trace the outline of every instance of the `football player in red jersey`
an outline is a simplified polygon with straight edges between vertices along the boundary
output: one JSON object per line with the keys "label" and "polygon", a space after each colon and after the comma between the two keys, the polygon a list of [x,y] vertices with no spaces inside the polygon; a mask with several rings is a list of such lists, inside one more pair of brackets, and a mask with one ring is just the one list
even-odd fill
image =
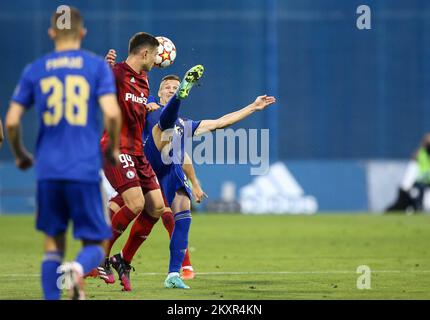
{"label": "football player in red jersey", "polygon": [[[123,255],[130,262],[141,243],[145,240],[141,236],[141,229],[139,223],[139,217],[134,222],[127,241],[122,250]],[[169,75],[164,77],[159,86],[158,95],[160,99],[160,105],[166,105],[170,99],[176,92],[180,83],[180,78],[175,75]],[[193,197],[199,204],[206,195],[203,191],[198,180],[192,163],[190,158],[186,153],[185,157],[188,161],[184,162],[183,167],[184,172],[191,182]],[[119,194],[113,190],[108,181],[104,178],[103,183],[106,195],[108,195],[110,212],[116,213],[124,204],[123,200]],[[175,223],[173,214],[171,209],[165,199],[165,209],[163,215],[161,216],[163,224],[171,238]],[[190,259],[189,249],[187,250],[182,265],[182,279],[186,280],[193,279],[195,275]],[[154,125],[154,113],[148,113],[144,130],[143,139],[145,142],[145,137],[149,135]],[[110,49],[105,58],[111,65],[115,65],[116,55],[115,50]],[[149,102],[146,109],[154,110],[160,107],[156,102]]]}
{"label": "football player in red jersey", "polygon": [[[142,133],[145,125],[146,105],[149,94],[149,87],[147,73],[153,67],[157,53],[159,43],[157,39],[151,35],[140,31],[131,37],[129,44],[128,56],[125,61],[115,64],[112,69],[115,77],[117,89],[117,96],[123,117],[123,124],[121,133],[120,144],[119,166],[113,166],[106,162],[104,166],[104,172],[108,180],[113,187],[121,196],[125,204],[112,218],[113,237],[107,249],[107,257],[103,266],[98,267],[100,275],[108,284],[115,281],[112,271],[111,266],[117,271],[124,291],[131,291],[130,276],[131,265],[120,253],[109,258],[110,251],[114,243],[136,216],[140,214],[145,227],[145,232],[147,236],[164,211],[164,203],[160,188],[154,171],[145,157],[143,150]],[[108,136],[105,132],[100,142],[104,151],[108,144]]]}

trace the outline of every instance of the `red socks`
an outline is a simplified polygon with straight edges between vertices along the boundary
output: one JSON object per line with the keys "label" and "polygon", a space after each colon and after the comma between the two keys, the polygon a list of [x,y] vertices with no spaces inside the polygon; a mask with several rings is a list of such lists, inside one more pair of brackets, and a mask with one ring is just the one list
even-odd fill
{"label": "red socks", "polygon": [[160,218],[154,218],[144,211],[136,218],[136,219],[133,225],[128,239],[122,251],[123,258],[127,263],[131,262],[137,250],[140,246],[146,239],[150,233],[153,227]]}
{"label": "red socks", "polygon": [[[139,247],[146,239],[149,235],[154,225],[157,223],[158,219],[152,217],[143,211],[136,219],[133,225],[126,243],[122,251],[123,258],[126,262],[130,263]],[[135,217],[133,213],[127,206],[123,206],[117,213],[113,215],[112,221],[113,237],[109,242],[108,255],[113,245],[130,223]],[[169,234],[169,238],[171,238],[175,223],[173,214],[169,211],[165,211],[162,216],[163,225],[164,225]],[[187,250],[181,267],[191,266],[191,263],[188,248]]]}
{"label": "red socks", "polygon": [[173,231],[175,223],[174,218],[172,212],[168,211],[165,211],[161,216],[163,224],[165,227],[169,234],[169,238],[171,238]]}
{"label": "red socks", "polygon": [[110,252],[112,247],[115,242],[126,229],[129,224],[136,216],[127,206],[124,206],[113,216],[112,221],[112,226],[113,236],[109,242],[109,244],[107,250],[107,254],[108,256]]}
{"label": "red socks", "polygon": [[189,249],[187,248],[184,259],[182,263],[182,267],[191,266],[192,266],[191,263],[189,253]]}

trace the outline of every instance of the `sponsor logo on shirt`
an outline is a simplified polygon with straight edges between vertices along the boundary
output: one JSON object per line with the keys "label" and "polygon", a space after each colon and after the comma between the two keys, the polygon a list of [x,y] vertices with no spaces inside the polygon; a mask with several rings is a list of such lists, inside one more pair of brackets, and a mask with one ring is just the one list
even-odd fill
{"label": "sponsor logo on shirt", "polygon": [[125,101],[127,101],[131,100],[133,102],[141,104],[145,104],[147,103],[147,99],[142,92],[141,97],[139,97],[131,93],[126,93],[125,96]]}

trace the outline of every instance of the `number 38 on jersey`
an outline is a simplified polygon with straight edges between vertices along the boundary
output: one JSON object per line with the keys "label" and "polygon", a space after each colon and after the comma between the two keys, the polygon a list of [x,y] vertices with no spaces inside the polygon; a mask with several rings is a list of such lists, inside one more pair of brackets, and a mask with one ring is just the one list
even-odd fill
{"label": "number 38 on jersey", "polygon": [[63,83],[58,77],[54,76],[47,77],[40,80],[40,85],[42,93],[48,95],[46,104],[48,108],[43,114],[43,121],[46,126],[57,126],[63,117],[70,125],[83,126],[87,125],[88,109],[88,102],[90,91],[90,87],[87,81],[83,76],[77,75],[67,75]]}

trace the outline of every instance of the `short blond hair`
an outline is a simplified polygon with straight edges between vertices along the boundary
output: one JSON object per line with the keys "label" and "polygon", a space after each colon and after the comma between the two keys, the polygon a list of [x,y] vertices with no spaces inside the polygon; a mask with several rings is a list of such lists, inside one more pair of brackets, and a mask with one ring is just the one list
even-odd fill
{"label": "short blond hair", "polygon": [[162,78],[162,79],[159,86],[159,90],[161,90],[161,88],[164,82],[170,80],[174,80],[180,82],[181,82],[181,78],[180,80],[179,76],[173,74],[169,74]]}

